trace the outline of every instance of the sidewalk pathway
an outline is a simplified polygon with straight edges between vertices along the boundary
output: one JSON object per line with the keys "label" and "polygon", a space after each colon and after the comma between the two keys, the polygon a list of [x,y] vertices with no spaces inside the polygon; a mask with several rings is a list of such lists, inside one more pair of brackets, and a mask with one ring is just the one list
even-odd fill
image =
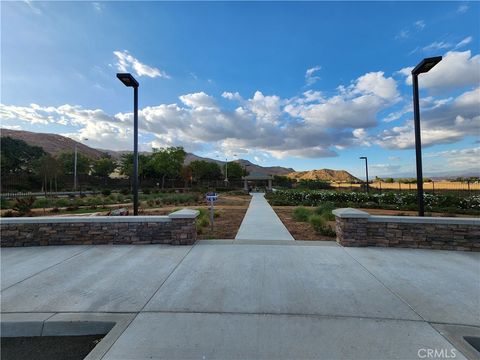
{"label": "sidewalk pathway", "polygon": [[235,239],[238,240],[280,240],[293,241],[294,239],[268,203],[265,199],[263,193],[252,193],[252,198],[249,206]]}

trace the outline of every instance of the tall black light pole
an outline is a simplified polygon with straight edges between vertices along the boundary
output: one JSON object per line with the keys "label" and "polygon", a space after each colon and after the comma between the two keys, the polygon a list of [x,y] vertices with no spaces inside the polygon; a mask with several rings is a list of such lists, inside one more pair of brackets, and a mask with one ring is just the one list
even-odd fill
{"label": "tall black light pole", "polygon": [[414,117],[415,139],[416,161],[417,185],[418,209],[418,216],[424,216],[423,178],[422,162],[421,141],[420,116],[419,100],[418,77],[419,74],[428,72],[437,64],[442,60],[442,56],[425,58],[412,70],[413,97]]}
{"label": "tall black light pole", "polygon": [[130,73],[117,73],[117,77],[125,86],[134,88],[134,146],[133,169],[133,198],[134,216],[138,216],[138,90],[139,84]]}
{"label": "tall black light pole", "polygon": [[369,185],[368,168],[368,161],[367,157],[366,157],[362,156],[364,157],[359,157],[359,159],[364,159],[365,161],[366,180],[366,191],[368,194],[369,190]]}

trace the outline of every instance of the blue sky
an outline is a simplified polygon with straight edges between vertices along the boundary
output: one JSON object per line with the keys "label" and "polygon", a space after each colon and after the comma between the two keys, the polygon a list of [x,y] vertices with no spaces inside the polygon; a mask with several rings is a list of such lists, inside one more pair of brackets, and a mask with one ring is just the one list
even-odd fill
{"label": "blue sky", "polygon": [[361,178],[364,167],[358,156],[368,156],[372,176],[397,175],[414,176],[414,162],[410,68],[425,57],[442,55],[445,59],[429,73],[420,76],[424,167],[425,174],[478,172],[480,115],[480,4],[476,2],[300,2],[198,2],[48,2],[26,1],[1,3],[1,103],[2,127],[64,134],[94,147],[123,150],[132,148],[132,92],[116,79],[115,72],[131,71],[140,83],[140,148],[180,145],[199,155],[235,159],[234,155],[265,166],[278,165],[304,170],[319,168],[346,169]]}

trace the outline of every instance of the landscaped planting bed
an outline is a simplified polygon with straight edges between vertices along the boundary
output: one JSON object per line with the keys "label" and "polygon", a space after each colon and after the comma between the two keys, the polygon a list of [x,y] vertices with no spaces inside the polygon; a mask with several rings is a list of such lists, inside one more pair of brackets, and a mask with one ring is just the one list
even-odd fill
{"label": "landscaped planting bed", "polygon": [[[331,202],[337,207],[347,207],[378,208],[396,210],[417,210],[417,194],[405,192],[399,193],[390,192],[378,193],[371,193],[336,191],[300,190],[280,190],[267,194],[266,198],[272,206],[318,206],[326,202]],[[465,197],[460,197],[446,194],[436,195],[424,193],[425,210],[432,211],[475,215],[480,214],[480,195],[473,195]]]}
{"label": "landscaped planting bed", "polygon": [[[332,233],[325,235],[319,232],[310,221],[311,216],[314,224],[318,221],[319,214],[316,214],[315,209],[307,209],[307,212],[301,211],[301,212],[306,214],[306,217],[302,219],[298,217],[298,207],[286,206],[274,206],[273,209],[282,222],[286,227],[295,240],[300,240],[335,241],[335,235]],[[319,220],[324,226],[328,226],[333,233],[335,225],[335,220],[324,219],[324,221]]]}

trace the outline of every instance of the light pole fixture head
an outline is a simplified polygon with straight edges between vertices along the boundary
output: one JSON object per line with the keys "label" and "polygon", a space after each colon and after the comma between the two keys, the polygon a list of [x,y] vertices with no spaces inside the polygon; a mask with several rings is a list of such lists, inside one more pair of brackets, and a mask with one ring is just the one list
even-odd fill
{"label": "light pole fixture head", "polygon": [[139,84],[135,78],[129,73],[117,73],[116,75],[119,80],[126,86],[128,87],[132,87],[136,88],[139,87]]}
{"label": "light pole fixture head", "polygon": [[363,156],[358,158],[361,159],[365,159],[366,161],[367,157]]}
{"label": "light pole fixture head", "polygon": [[423,59],[412,71],[412,74],[415,75],[428,72],[429,71],[437,64],[442,60],[442,56],[438,56],[436,57],[432,57]]}

